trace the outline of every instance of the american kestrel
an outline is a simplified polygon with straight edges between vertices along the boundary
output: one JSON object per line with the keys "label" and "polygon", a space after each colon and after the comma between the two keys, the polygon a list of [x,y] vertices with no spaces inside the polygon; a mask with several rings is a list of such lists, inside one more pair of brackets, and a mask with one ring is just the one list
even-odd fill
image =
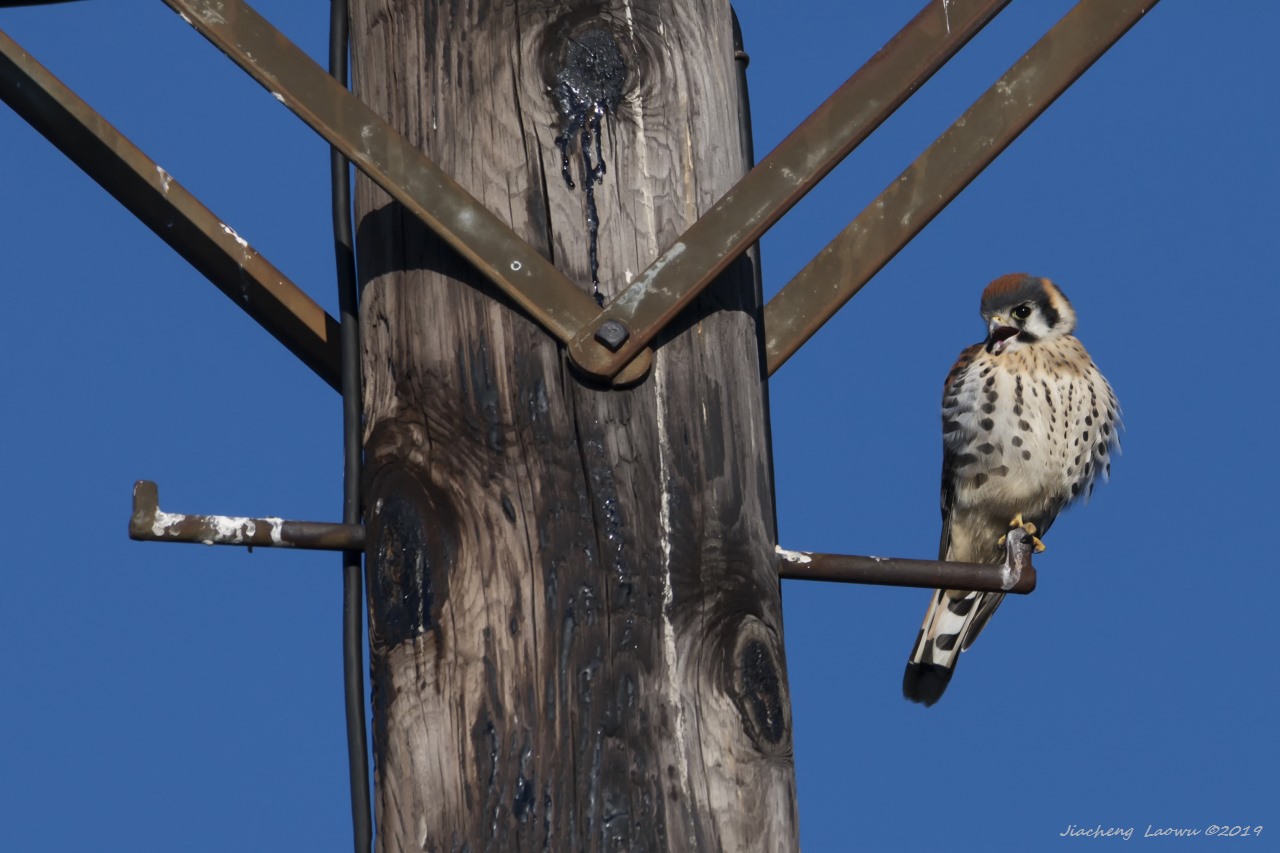
{"label": "american kestrel", "polygon": [[[980,311],[989,331],[986,340],[964,350],[946,378],[942,404],[943,458],[941,489],[942,528],[939,560],[1003,564],[1005,558],[1004,535],[1013,525],[1044,534],[1064,507],[1089,495],[1097,478],[1109,476],[1111,452],[1118,448],[1119,410],[1113,391],[1073,332],[1077,316],[1064,294],[1050,280],[1013,273],[994,280],[983,292]],[[1005,595],[955,590],[936,590],[904,673],[903,696],[929,706],[939,699],[949,683],[960,653],[971,645]]]}

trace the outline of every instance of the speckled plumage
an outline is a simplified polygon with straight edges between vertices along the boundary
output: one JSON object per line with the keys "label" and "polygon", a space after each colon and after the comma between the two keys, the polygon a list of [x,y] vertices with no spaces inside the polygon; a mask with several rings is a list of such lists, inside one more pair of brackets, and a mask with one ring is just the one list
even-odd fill
{"label": "speckled plumage", "polygon": [[[1064,295],[1048,280],[1015,273],[995,280],[984,291],[981,310],[989,332],[987,340],[964,349],[944,384],[942,415],[944,446],[941,497],[943,525],[938,559],[969,562],[1003,563],[1005,550],[998,542],[1018,513],[1043,535],[1066,505],[1089,494],[1099,477],[1108,477],[1112,452],[1118,447],[1119,411],[1113,391],[1073,333],[1076,314]],[[969,647],[1003,598],[1003,594],[937,590],[934,595],[904,675],[905,698],[931,705],[938,700],[949,682],[960,652]]]}

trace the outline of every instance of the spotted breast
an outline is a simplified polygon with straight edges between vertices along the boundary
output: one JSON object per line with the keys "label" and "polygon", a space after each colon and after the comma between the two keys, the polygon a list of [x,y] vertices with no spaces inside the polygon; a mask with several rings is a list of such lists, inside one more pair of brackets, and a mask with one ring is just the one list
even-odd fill
{"label": "spotted breast", "polygon": [[947,384],[943,401],[944,462],[943,480],[950,497],[949,543],[944,543],[940,559],[974,562],[1002,562],[1004,549],[996,543],[1018,512],[1044,535],[1060,511],[1077,498],[1088,495],[1099,477],[1109,476],[1111,447],[1115,443],[1117,407],[1113,392],[1076,337],[1064,336],[1012,352],[992,354],[981,344],[966,350],[967,356]]}

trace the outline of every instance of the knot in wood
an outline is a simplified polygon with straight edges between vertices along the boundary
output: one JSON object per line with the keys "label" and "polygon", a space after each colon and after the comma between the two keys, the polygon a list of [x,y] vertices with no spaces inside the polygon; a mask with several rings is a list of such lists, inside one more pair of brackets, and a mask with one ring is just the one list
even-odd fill
{"label": "knot in wood", "polygon": [[370,509],[366,524],[366,552],[375,639],[382,648],[392,648],[404,642],[411,642],[424,632],[432,629],[440,607],[447,596],[448,565],[454,562],[455,539],[437,501],[432,500],[418,478],[403,468],[389,468],[378,473],[369,490]]}
{"label": "knot in wood", "polygon": [[626,86],[628,70],[617,41],[608,29],[594,28],[566,38],[567,42],[562,59],[556,72],[553,98],[564,125],[564,136],[572,132],[569,127],[576,124],[579,128],[593,116],[597,118],[614,114],[621,101]]}
{"label": "knot in wood", "polygon": [[733,660],[733,681],[734,699],[742,716],[745,729],[761,752],[772,753],[788,747],[790,739],[789,701],[785,693],[785,686],[771,633],[755,618],[749,617],[744,623],[735,646]]}

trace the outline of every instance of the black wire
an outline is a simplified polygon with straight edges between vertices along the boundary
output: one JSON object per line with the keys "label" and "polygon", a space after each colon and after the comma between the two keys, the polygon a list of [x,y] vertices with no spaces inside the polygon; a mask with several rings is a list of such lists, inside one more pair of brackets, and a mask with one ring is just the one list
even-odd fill
{"label": "black wire", "polygon": [[13,8],[26,6],[43,5],[51,5],[56,3],[69,2],[72,0],[0,0],[0,8]]}
{"label": "black wire", "polygon": [[[340,339],[343,400],[344,480],[343,523],[361,522],[360,490],[361,470],[361,404],[357,284],[351,210],[349,161],[337,149],[331,149],[332,215],[340,316]],[[363,670],[363,591],[361,551],[343,551],[343,671],[353,836],[355,853],[366,853],[371,849],[372,833]],[[329,72],[344,87],[348,85],[348,16],[346,0],[331,0]]]}
{"label": "black wire", "polygon": [[[763,322],[764,311],[763,284],[760,245],[757,241],[746,253],[752,265],[753,282],[755,293],[757,336],[762,384],[762,397],[764,415],[765,447],[769,449],[767,454],[768,474],[772,496],[772,529],[776,545],[778,536],[776,486],[772,448],[772,432],[769,385],[767,367],[766,331]],[[743,36],[736,11],[731,5],[731,18],[737,80],[739,134],[743,155],[748,168],[753,168],[756,163],[755,159],[747,71],[749,56],[745,50]]]}

